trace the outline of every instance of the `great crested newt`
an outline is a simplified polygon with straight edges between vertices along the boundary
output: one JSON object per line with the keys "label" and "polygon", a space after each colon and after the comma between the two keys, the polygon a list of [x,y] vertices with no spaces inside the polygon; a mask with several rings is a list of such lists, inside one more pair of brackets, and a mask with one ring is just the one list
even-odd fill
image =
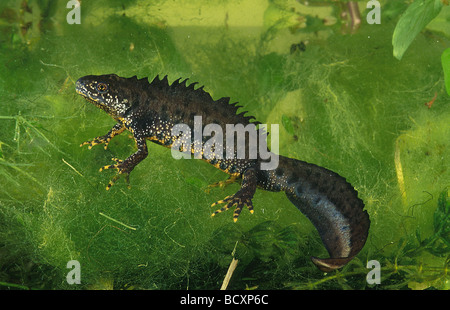
{"label": "great crested newt", "polygon": [[[367,239],[370,223],[368,213],[364,210],[364,204],[353,187],[341,176],[336,173],[319,166],[295,159],[279,156],[277,168],[269,169],[261,168],[267,160],[260,157],[207,157],[202,153],[201,158],[230,175],[230,179],[223,183],[241,180],[241,188],[234,194],[211,205],[223,204],[224,207],[214,212],[213,216],[235,206],[233,218],[235,222],[245,205],[253,213],[252,199],[257,188],[272,191],[284,191],[289,200],[311,221],[317,230],[331,258],[310,257],[314,263],[321,271],[328,272],[344,266],[360,252]],[[107,191],[122,174],[128,182],[129,173],[148,155],[146,140],[171,148],[181,136],[173,132],[175,124],[186,124],[194,132],[195,128],[194,117],[202,116],[202,124],[217,124],[225,130],[227,124],[260,124],[251,116],[244,116],[248,112],[237,113],[239,106],[235,103],[230,103],[228,98],[222,98],[215,101],[202,87],[195,89],[196,83],[187,84],[187,80],[178,79],[170,85],[166,76],[161,79],[157,76],[150,83],[147,78],[139,79],[135,76],[128,78],[120,77],[114,74],[96,76],[92,75],[82,77],[76,81],[76,92],[93,104],[108,113],[117,123],[107,134],[81,144],[91,148],[95,145],[104,144],[105,149],[112,138],[126,130],[131,132],[137,146],[137,151],[124,160],[113,158],[115,164],[103,166],[100,170],[117,169],[117,173],[106,187]],[[191,145],[189,153],[195,154],[208,140],[204,137],[200,140],[202,145]]]}

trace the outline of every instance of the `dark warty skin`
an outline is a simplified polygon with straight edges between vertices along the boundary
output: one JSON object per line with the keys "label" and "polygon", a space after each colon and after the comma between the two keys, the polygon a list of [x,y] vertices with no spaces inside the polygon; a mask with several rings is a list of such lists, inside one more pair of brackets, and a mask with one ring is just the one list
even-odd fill
{"label": "dark warty skin", "polygon": [[[256,158],[206,158],[202,152],[204,160],[230,175],[230,179],[218,183],[222,185],[241,179],[241,187],[236,193],[217,202],[212,205],[225,204],[222,208],[214,212],[213,216],[235,206],[233,218],[236,222],[245,205],[253,214],[252,199],[257,188],[272,191],[284,191],[289,199],[315,226],[330,256],[324,259],[312,257],[313,263],[322,271],[329,272],[345,265],[360,252],[366,241],[370,224],[368,213],[364,210],[364,204],[352,186],[340,175],[324,168],[306,162],[277,155],[278,163],[276,168],[269,170],[261,169],[266,159]],[[202,88],[194,89],[195,84],[186,85],[186,81],[175,80],[170,86],[166,76],[162,80],[157,77],[149,84],[148,79],[124,78],[112,74],[97,76],[85,76],[76,81],[76,92],[93,104],[108,113],[117,123],[107,134],[82,143],[90,148],[98,144],[104,144],[105,149],[112,138],[126,130],[132,134],[137,146],[137,151],[124,160],[112,159],[117,163],[104,166],[100,170],[117,169],[118,173],[107,185],[107,191],[120,176],[124,175],[127,181],[130,173],[136,165],[148,156],[146,140],[171,148],[178,137],[172,134],[172,130],[176,124],[186,124],[194,131],[194,116],[201,117],[203,124],[219,124],[225,132],[226,124],[260,124],[250,116],[243,116],[247,112],[237,113],[239,106],[234,103],[229,103],[229,98],[222,98],[215,101]],[[205,138],[200,146],[191,146],[191,154],[198,153],[206,140]]]}

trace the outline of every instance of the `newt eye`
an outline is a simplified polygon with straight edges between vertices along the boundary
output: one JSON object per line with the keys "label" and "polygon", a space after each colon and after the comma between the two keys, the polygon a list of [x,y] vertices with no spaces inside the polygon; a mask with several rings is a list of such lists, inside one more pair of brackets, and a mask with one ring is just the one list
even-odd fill
{"label": "newt eye", "polygon": [[102,94],[108,91],[108,87],[107,84],[103,83],[98,83],[96,87],[98,92]]}

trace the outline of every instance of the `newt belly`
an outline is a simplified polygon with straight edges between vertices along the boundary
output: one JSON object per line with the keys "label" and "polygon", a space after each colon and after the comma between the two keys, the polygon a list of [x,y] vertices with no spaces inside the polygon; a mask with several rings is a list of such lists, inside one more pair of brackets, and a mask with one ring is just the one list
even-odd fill
{"label": "newt belly", "polygon": [[[213,204],[224,206],[212,214],[213,216],[234,206],[233,218],[236,222],[242,210],[245,206],[253,213],[252,198],[257,188],[272,191],[284,191],[289,199],[315,226],[330,256],[324,259],[312,257],[313,263],[322,271],[331,271],[343,266],[359,253],[366,241],[370,224],[369,217],[363,203],[352,186],[341,176],[329,170],[306,162],[277,155],[269,152],[263,154],[259,148],[253,153],[248,138],[241,144],[234,139],[228,140],[221,145],[213,144],[213,157],[205,151],[206,147],[213,138],[218,138],[218,132],[230,130],[227,126],[240,124],[247,129],[246,134],[260,137],[264,134],[253,117],[244,115],[248,112],[237,113],[239,106],[225,97],[215,101],[202,88],[194,89],[195,83],[187,85],[186,81],[177,80],[170,85],[166,76],[161,80],[158,76],[149,83],[148,79],[124,78],[112,74],[97,76],[85,76],[76,81],[76,92],[95,105],[109,114],[117,123],[107,134],[81,144],[91,147],[98,144],[104,144],[105,149],[112,138],[126,130],[132,134],[137,146],[137,151],[124,160],[114,159],[115,164],[103,166],[100,170],[117,169],[117,173],[106,187],[108,191],[120,176],[124,175],[127,181],[130,173],[138,163],[148,156],[146,140],[183,152],[191,154],[206,161],[230,175],[230,179],[221,183],[229,183],[240,178],[241,186],[238,192]],[[195,132],[200,129],[203,133],[209,124],[214,124],[216,129],[208,135],[193,141],[183,141],[182,132],[175,130],[181,123],[187,131]],[[276,156],[278,164],[272,169],[267,168],[267,157]],[[245,149],[244,155],[240,157],[239,150],[232,145],[242,145],[241,149]],[[200,128],[196,119],[203,120]]]}

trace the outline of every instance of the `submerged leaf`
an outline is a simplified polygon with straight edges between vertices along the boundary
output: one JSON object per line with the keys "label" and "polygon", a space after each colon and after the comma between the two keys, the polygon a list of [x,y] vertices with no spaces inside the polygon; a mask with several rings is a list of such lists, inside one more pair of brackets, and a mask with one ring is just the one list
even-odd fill
{"label": "submerged leaf", "polygon": [[419,32],[439,14],[442,8],[443,4],[440,0],[417,0],[409,6],[398,22],[394,31],[392,40],[394,57],[400,60],[407,49]]}
{"label": "submerged leaf", "polygon": [[283,114],[282,117],[282,124],[285,129],[290,135],[294,135],[295,132],[294,131],[293,125],[290,117]]}
{"label": "submerged leaf", "polygon": [[434,226],[436,233],[437,233],[441,234],[444,238],[449,231],[450,233],[450,202],[448,199],[448,191],[444,191],[440,194],[438,202],[438,207],[434,214]]}
{"label": "submerged leaf", "polygon": [[442,66],[444,73],[445,87],[448,95],[450,96],[450,48],[448,48],[442,53],[441,60]]}

